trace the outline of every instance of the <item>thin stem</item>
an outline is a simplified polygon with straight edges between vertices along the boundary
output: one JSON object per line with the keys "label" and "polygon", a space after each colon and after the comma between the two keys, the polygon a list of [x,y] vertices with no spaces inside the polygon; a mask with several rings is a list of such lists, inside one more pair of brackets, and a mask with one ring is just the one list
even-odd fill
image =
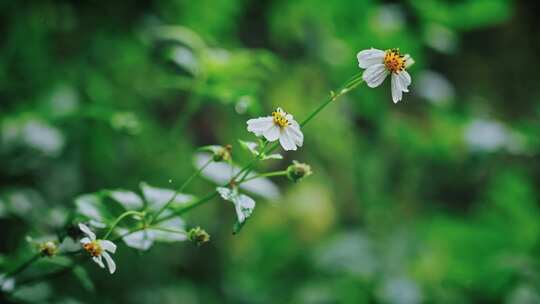
{"label": "thin stem", "polygon": [[255,179],[265,177],[269,177],[282,176],[287,175],[287,170],[281,170],[283,171],[278,171],[265,173],[256,175],[248,178],[246,178],[240,181],[239,183],[246,182]]}
{"label": "thin stem", "polygon": [[261,159],[265,154],[265,150],[269,142],[265,140],[259,151],[259,153],[255,159],[255,160],[252,165],[252,166],[248,167],[241,178],[239,179],[242,180],[246,179],[251,170],[252,167],[255,163]]}
{"label": "thin stem", "polygon": [[[324,109],[329,104],[333,101],[335,101],[341,96],[346,94],[355,88],[363,82],[362,75],[363,74],[359,73],[350,78],[345,84],[340,87],[337,93],[332,92],[331,96],[320,105],[300,123],[301,128],[306,125]],[[241,171],[246,170],[246,173],[242,179],[240,179],[239,183],[243,182],[253,167],[260,159],[258,156]],[[274,143],[266,153],[269,153],[276,149],[279,145],[279,143]]]}
{"label": "thin stem", "polygon": [[187,212],[192,209],[197,207],[210,200],[217,196],[218,193],[215,189],[214,191],[210,193],[206,196],[176,211],[175,211],[169,215],[163,217],[156,221],[156,223],[159,223],[179,215],[181,215]]}
{"label": "thin stem", "polygon": [[177,189],[174,194],[169,200],[152,218],[152,219],[149,224],[151,224],[158,218],[161,213],[167,209],[172,202],[176,199],[177,195],[185,189],[191,182],[196,177],[214,160],[211,157],[208,161],[195,172]]}
{"label": "thin stem", "polygon": [[162,231],[167,232],[173,233],[182,234],[186,235],[187,233],[188,232],[184,231],[172,229],[162,227],[158,227],[152,226],[154,227],[148,227],[154,230]]}
{"label": "thin stem", "polygon": [[28,260],[13,270],[7,273],[5,276],[7,278],[15,276],[23,271],[30,266],[35,262],[41,257],[41,254],[37,253]]}
{"label": "thin stem", "polygon": [[144,215],[144,213],[136,211],[130,210],[132,211],[127,211],[121,214],[115,221],[111,226],[103,238],[105,240],[107,239],[114,229],[120,222],[122,220],[128,216],[133,215],[145,216]]}

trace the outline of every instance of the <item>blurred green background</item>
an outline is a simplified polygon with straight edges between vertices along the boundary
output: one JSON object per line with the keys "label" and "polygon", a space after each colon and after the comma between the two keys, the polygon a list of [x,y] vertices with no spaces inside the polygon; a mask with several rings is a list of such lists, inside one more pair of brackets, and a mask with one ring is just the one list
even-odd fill
{"label": "blurred green background", "polygon": [[[79,271],[62,273],[42,283],[22,285],[2,301],[34,303],[540,303],[540,211],[538,201],[540,178],[539,98],[540,6],[536,1],[477,0],[372,1],[348,0],[247,1],[243,0],[51,1],[5,1],[0,2],[0,273],[15,267],[32,253],[26,236],[37,238],[61,231],[74,208],[74,197],[97,190],[122,188],[136,191],[141,180],[156,186],[175,188],[193,172],[193,154],[200,145],[233,143],[235,160],[244,164],[250,157],[238,147],[237,139],[254,140],[245,127],[246,119],[267,114],[278,105],[302,119],[344,81],[359,71],[355,53],[365,48],[399,48],[415,57],[410,92],[398,105],[392,103],[388,82],[376,90],[362,86],[330,106],[304,129],[305,144],[299,151],[285,153],[285,160],[265,162],[258,171],[283,169],[294,159],[311,164],[314,175],[294,186],[284,178],[273,179],[281,191],[280,198],[268,200],[254,194],[258,208],[239,235],[230,234],[235,215],[231,204],[215,199],[186,216],[188,226],[203,226],[212,236],[211,242],[198,247],[191,243],[159,244],[142,253],[121,245],[115,257],[119,270],[112,276],[90,263]],[[186,192],[203,195],[215,186],[200,178]],[[41,271],[36,266],[25,273],[30,276]]]}

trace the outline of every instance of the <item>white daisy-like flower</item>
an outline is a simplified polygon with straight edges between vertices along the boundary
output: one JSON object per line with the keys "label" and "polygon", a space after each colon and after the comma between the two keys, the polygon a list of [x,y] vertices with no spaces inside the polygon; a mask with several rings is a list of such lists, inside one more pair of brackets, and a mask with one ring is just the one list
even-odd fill
{"label": "white daisy-like flower", "polygon": [[86,250],[90,255],[95,263],[97,263],[101,268],[105,268],[102,258],[104,258],[107,264],[110,273],[113,274],[116,269],[116,265],[109,253],[115,253],[117,247],[112,241],[96,239],[96,235],[91,231],[89,227],[79,222],[79,228],[87,237],[82,238],[80,241],[84,250]]}
{"label": "white daisy-like flower", "polygon": [[388,75],[391,74],[391,89],[393,102],[396,103],[402,99],[403,92],[409,92],[408,87],[411,83],[411,78],[406,69],[412,65],[414,61],[409,54],[401,55],[400,51],[396,48],[384,51],[382,50],[372,48],[366,50],[360,51],[357,56],[360,68],[365,69],[362,76],[363,79],[369,87],[373,88],[381,85]]}
{"label": "white daisy-like flower", "polygon": [[297,147],[301,147],[303,143],[303,133],[301,132],[299,124],[296,122],[291,114],[287,113],[280,108],[277,108],[277,110],[273,112],[271,116],[255,118],[247,121],[247,130],[254,133],[257,136],[264,136],[268,141],[272,142],[279,139],[279,141],[284,150],[297,150]]}
{"label": "white daisy-like flower", "polygon": [[238,222],[242,223],[249,217],[250,217],[255,207],[255,201],[247,195],[241,194],[239,193],[237,188],[230,189],[225,187],[218,187],[216,189],[220,195],[224,200],[231,201],[235,205],[235,209],[237,216]]}

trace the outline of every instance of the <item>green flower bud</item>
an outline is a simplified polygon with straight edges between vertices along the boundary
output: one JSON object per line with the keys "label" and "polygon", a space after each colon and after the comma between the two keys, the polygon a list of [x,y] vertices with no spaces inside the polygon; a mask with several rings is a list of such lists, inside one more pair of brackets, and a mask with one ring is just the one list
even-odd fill
{"label": "green flower bud", "polygon": [[287,176],[290,180],[294,182],[298,182],[304,178],[312,174],[311,167],[307,164],[294,161],[293,160],[293,164],[288,167],[287,170]]}
{"label": "green flower bud", "polygon": [[58,247],[56,243],[52,241],[48,241],[41,243],[39,246],[39,251],[42,256],[52,257],[56,255],[58,251]]}
{"label": "green flower bud", "polygon": [[202,244],[210,241],[210,235],[203,229],[199,227],[195,227],[188,231],[188,239],[193,242],[194,242],[199,246]]}

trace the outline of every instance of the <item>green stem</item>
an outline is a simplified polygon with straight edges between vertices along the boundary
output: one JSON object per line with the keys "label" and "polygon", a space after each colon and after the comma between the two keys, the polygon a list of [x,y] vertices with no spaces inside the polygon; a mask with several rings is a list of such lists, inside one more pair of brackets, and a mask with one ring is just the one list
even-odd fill
{"label": "green stem", "polygon": [[184,234],[187,235],[187,232],[185,231],[183,231],[172,229],[162,227],[158,227],[154,226],[152,227],[148,227],[154,230],[162,231],[167,232],[180,234]]}
{"label": "green stem", "polygon": [[265,177],[269,177],[282,176],[287,175],[287,170],[281,170],[283,171],[267,172],[269,173],[258,174],[258,175],[243,179],[244,180],[239,181],[239,183],[247,182],[247,181],[259,178]]}
{"label": "green stem", "polygon": [[244,173],[240,180],[244,180],[248,175],[250,172],[252,168],[265,154],[265,150],[269,142],[265,140],[259,151],[259,153],[253,161],[242,169],[240,172],[233,177],[232,181],[235,181],[241,174],[244,170]]}
{"label": "green stem", "polygon": [[28,260],[13,270],[9,272],[5,275],[5,278],[13,277],[22,272],[27,268],[33,264],[35,262],[41,257],[41,253],[37,253]]}
{"label": "green stem", "polygon": [[161,213],[167,209],[172,202],[176,199],[177,195],[185,189],[191,182],[196,177],[214,160],[211,157],[208,161],[195,172],[177,189],[174,194],[169,200],[152,218],[152,219],[149,224],[151,224],[158,218]]}
{"label": "green stem", "polygon": [[[355,88],[363,82],[362,75],[360,72],[352,77],[343,85],[339,88],[338,93],[332,92],[331,96],[320,105],[299,124],[302,128],[306,125],[333,101],[335,101],[341,96],[346,94]],[[243,177],[239,182],[239,183],[243,182],[253,167],[260,159],[258,156],[241,171],[247,170]],[[279,146],[278,141],[272,145],[268,151],[263,151],[266,153],[270,153],[274,150]],[[231,180],[234,181],[237,176]]]}
{"label": "green stem", "polygon": [[218,195],[217,191],[214,190],[214,191],[210,193],[206,196],[176,211],[175,211],[169,215],[163,217],[159,219],[156,223],[159,223],[179,215],[181,215],[187,212],[192,209],[197,207],[202,204],[210,200]]}
{"label": "green stem", "polygon": [[130,210],[132,211],[127,211],[121,214],[115,221],[107,232],[103,238],[105,240],[107,239],[114,229],[120,222],[122,220],[128,216],[132,215],[136,215],[143,216],[145,215],[141,212]]}

